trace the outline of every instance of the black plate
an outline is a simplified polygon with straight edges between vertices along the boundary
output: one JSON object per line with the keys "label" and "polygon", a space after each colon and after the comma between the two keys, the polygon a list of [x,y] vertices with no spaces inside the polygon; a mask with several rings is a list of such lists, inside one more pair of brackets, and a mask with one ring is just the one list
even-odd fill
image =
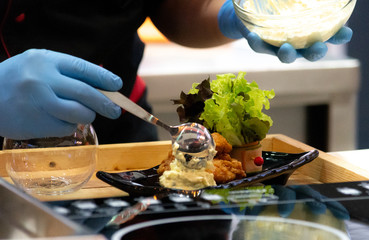
{"label": "black plate", "polygon": [[[265,151],[262,153],[264,160],[263,170],[261,172],[253,174],[248,174],[245,178],[233,181],[213,187],[210,187],[206,189],[219,189],[243,187],[252,185],[256,183],[273,184],[277,184],[284,185],[292,173],[298,168],[312,161],[318,157],[319,153],[316,149],[310,151],[296,154],[288,153]],[[159,177],[157,173],[158,165],[152,168],[144,170],[131,171],[115,173],[110,173],[102,171],[98,171],[96,174],[98,178],[107,183],[132,195],[146,196],[150,196],[162,193],[172,193],[189,194],[193,196],[198,195],[200,191],[195,191],[165,188],[159,185]]]}

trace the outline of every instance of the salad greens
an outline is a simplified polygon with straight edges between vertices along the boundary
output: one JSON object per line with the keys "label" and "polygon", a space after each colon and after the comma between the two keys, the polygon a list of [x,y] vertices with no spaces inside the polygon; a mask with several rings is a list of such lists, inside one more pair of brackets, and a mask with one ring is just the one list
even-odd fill
{"label": "salad greens", "polygon": [[275,189],[270,185],[261,186],[251,186],[238,188],[216,189],[204,189],[201,195],[202,198],[209,199],[214,204],[218,204],[221,202],[225,203],[226,205],[237,204],[242,208],[248,207],[252,207],[259,201],[263,199],[264,203],[270,200],[275,200],[276,198],[275,193]]}
{"label": "salad greens", "polygon": [[275,97],[274,90],[261,90],[256,82],[248,82],[245,78],[246,72],[241,72],[236,76],[230,73],[228,74],[217,75],[215,80],[210,81],[210,78],[206,79],[200,83],[194,83],[188,94],[181,92],[180,99],[172,100],[175,104],[181,104],[177,109],[178,116],[181,122],[196,122],[202,124],[209,129],[210,132],[217,132],[224,136],[232,146],[240,146],[249,143],[262,140],[265,137],[273,123],[272,119],[262,111],[264,109],[268,110],[270,106],[269,100]]}

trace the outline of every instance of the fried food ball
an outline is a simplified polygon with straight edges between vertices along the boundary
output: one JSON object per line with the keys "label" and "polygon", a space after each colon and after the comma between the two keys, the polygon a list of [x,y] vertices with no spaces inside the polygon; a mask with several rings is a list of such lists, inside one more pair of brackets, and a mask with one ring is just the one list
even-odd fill
{"label": "fried food ball", "polygon": [[232,150],[232,145],[227,142],[227,141],[221,134],[217,133],[213,133],[211,134],[214,140],[216,146],[215,150],[219,153],[230,153]]}
{"label": "fried food ball", "polygon": [[223,160],[231,161],[232,159],[230,155],[231,154],[225,153],[217,153],[215,157],[214,158],[214,159]]}
{"label": "fried food ball", "polygon": [[235,159],[230,160],[232,161],[218,159],[214,159],[213,162],[215,169],[213,173],[214,175],[214,180],[215,180],[217,184],[221,184],[229,182],[236,179],[240,179],[246,177],[246,173],[245,172],[242,168],[242,166],[241,162]]}
{"label": "fried food ball", "polygon": [[168,154],[167,158],[163,160],[159,166],[159,169],[158,167],[157,172],[159,176],[163,174],[164,172],[165,171],[170,170],[170,164],[175,158],[172,153],[172,151],[169,151]]}

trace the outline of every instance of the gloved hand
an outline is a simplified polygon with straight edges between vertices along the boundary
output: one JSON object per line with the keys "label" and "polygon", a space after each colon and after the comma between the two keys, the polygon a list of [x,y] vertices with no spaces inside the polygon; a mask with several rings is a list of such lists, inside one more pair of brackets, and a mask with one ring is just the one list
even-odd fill
{"label": "gloved hand", "polygon": [[[310,61],[316,61],[322,58],[326,55],[328,49],[325,43],[319,42],[314,43],[311,47],[303,49],[296,50],[291,44],[287,43],[283,44],[280,48],[271,45],[265,42],[255,33],[249,31],[239,19],[235,13],[232,0],[226,0],[226,1],[221,8],[218,14],[218,24],[220,29],[224,36],[233,39],[239,39],[243,37],[247,40],[249,45],[255,52],[276,55],[282,63],[292,63],[299,57],[303,57]],[[351,29],[347,27],[343,27],[331,38],[327,42],[334,44],[343,44],[350,41],[353,33]]]}
{"label": "gloved hand", "polygon": [[3,61],[0,66],[0,136],[19,140],[44,137],[61,137],[72,133],[76,128],[77,124],[85,124],[90,123],[95,119],[96,112],[106,117],[115,119],[121,115],[121,109],[93,87],[95,87],[110,91],[117,91],[123,86],[120,78],[107,70],[84,60],[66,54],[45,50],[32,49]]}

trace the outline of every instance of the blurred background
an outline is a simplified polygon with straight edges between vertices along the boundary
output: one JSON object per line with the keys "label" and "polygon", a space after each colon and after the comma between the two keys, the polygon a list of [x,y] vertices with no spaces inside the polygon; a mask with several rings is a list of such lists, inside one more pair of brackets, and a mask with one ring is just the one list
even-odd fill
{"label": "blurred background", "polygon": [[361,64],[361,81],[358,94],[359,98],[358,107],[358,124],[357,128],[358,134],[358,148],[369,148],[369,84],[368,86],[369,77],[369,16],[367,12],[369,8],[369,1],[359,0],[356,6],[353,14],[351,18],[349,23],[354,32],[353,39],[347,47],[349,56],[359,59]]}
{"label": "blurred background", "polygon": [[[250,81],[256,81],[260,88],[267,90],[274,89],[277,96],[271,101],[271,109],[265,112],[275,121],[269,133],[278,133],[283,134],[308,144],[323,151],[338,151],[365,148],[369,148],[369,86],[367,82],[369,75],[369,34],[368,30],[369,20],[366,11],[369,7],[369,1],[359,0],[348,24],[353,29],[354,33],[352,41],[344,46],[329,45],[328,55],[322,60],[313,63],[300,59],[291,64],[282,64],[275,57],[254,53],[248,46],[246,40],[240,40],[224,46],[205,49],[193,49],[184,47],[171,43],[159,33],[148,18],[138,33],[146,45],[144,58],[139,70],[139,74],[146,82],[148,86],[148,96],[153,108],[154,114],[164,121],[170,124],[177,124],[179,120],[176,113],[176,108],[170,100],[179,98],[181,91],[188,92],[193,82],[200,82],[206,78],[215,79],[217,74],[247,72],[246,79]],[[159,128],[160,140],[168,140],[170,136]]]}

